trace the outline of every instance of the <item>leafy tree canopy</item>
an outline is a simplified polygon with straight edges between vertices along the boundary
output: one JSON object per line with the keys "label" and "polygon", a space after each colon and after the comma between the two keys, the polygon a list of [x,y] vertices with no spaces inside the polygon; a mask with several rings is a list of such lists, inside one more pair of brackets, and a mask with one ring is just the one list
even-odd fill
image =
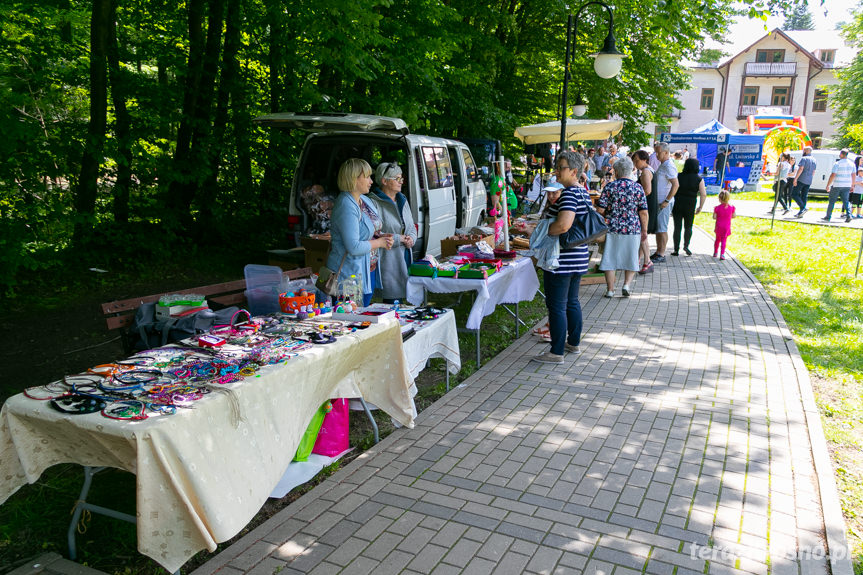
{"label": "leafy tree canopy", "polygon": [[791,12],[786,14],[785,20],[782,26],[782,30],[814,30],[815,28],[812,16],[806,4],[797,4]]}

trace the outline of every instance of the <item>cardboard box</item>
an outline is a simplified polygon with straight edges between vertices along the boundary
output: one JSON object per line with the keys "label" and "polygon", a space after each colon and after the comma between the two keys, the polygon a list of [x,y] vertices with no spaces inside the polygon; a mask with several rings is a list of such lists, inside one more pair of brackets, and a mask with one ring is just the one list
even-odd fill
{"label": "cardboard box", "polygon": [[484,241],[490,246],[494,247],[494,234],[491,234],[482,238],[479,240],[468,240],[470,239],[461,240],[445,239],[441,240],[441,256],[444,257],[455,255],[458,253],[459,246],[468,245],[472,245],[480,241]]}
{"label": "cardboard box", "polygon": [[305,250],[305,267],[309,267],[316,273],[322,266],[326,265],[327,260],[330,249],[330,237],[321,237],[305,236],[301,238],[301,244]]}

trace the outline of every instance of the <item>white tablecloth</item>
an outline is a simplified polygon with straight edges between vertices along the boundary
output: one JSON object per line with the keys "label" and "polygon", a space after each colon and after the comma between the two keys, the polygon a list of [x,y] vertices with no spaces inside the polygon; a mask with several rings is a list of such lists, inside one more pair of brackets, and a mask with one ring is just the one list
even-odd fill
{"label": "white tablecloth", "polygon": [[404,350],[409,371],[412,377],[416,378],[424,368],[429,358],[437,357],[446,359],[450,373],[457,374],[461,367],[458,337],[454,312],[450,309],[446,309],[444,314],[434,320],[427,322],[409,339],[403,343]]}
{"label": "white tablecloth", "polygon": [[424,297],[424,290],[437,293],[454,293],[468,291],[477,291],[477,296],[466,323],[468,329],[478,330],[484,317],[493,313],[497,305],[508,303],[512,304],[520,302],[533,300],[539,288],[539,281],[531,259],[520,257],[491,276],[488,280],[476,279],[456,279],[449,277],[430,278],[413,276],[409,278],[407,288],[407,300],[414,305],[422,304]]}
{"label": "white tablecloth", "polygon": [[[283,365],[269,366],[244,382],[229,387],[235,404],[226,393],[214,393],[197,403],[194,409],[179,410],[175,415],[132,422],[107,419],[99,414],[67,415],[53,410],[49,404],[18,395],[8,399],[0,411],[0,503],[26,483],[36,482],[45,469],[55,464],[70,462],[90,466],[110,466],[136,473],[138,549],[172,573],[201,549],[215,550],[217,543],[232,538],[253,518],[285,471],[314,412],[328,398],[364,396],[405,426],[413,427],[414,412],[408,389],[412,383],[404,355],[399,325],[393,320],[341,337],[336,343],[318,346]],[[232,405],[239,406],[239,421]]]}

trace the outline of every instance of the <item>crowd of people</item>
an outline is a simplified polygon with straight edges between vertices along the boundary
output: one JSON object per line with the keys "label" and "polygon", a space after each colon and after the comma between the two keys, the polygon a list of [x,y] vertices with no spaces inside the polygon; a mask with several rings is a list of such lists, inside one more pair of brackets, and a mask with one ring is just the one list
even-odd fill
{"label": "crowd of people", "polygon": [[[703,210],[706,199],[706,190],[696,158],[685,158],[679,170],[665,143],[657,143],[652,154],[640,149],[628,157],[612,145],[607,155],[604,149],[569,150],[558,153],[554,165],[556,184],[547,188],[548,205],[543,215],[542,235],[552,239],[568,230],[576,218],[586,216],[593,203],[581,177],[590,169],[602,174],[601,190],[595,208],[605,219],[608,227],[599,268],[605,275],[607,299],[615,297],[616,271],[623,271],[622,297],[631,296],[635,275],[651,273],[655,265],[666,262],[669,222],[673,219],[674,227],[672,256],[679,256],[681,237],[684,254],[691,255],[690,243],[695,215]],[[587,243],[571,248],[556,246],[556,259],[544,251],[538,265],[543,269],[548,315],[548,336],[551,348],[531,358],[540,363],[562,364],[566,353],[576,354],[580,352],[582,316],[579,294],[581,278],[588,270],[589,253]],[[716,241],[713,255],[723,260],[734,211],[728,192],[723,191],[714,213]],[[652,233],[656,237],[656,251],[651,255],[647,236]]]}

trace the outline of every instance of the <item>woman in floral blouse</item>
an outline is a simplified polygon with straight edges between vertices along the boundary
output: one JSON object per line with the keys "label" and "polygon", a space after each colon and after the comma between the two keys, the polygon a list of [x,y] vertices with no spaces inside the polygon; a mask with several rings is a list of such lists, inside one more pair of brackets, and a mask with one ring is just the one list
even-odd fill
{"label": "woman in floral blouse", "polygon": [[613,166],[615,179],[604,187],[597,203],[597,211],[607,218],[609,228],[606,237],[603,256],[599,268],[604,272],[607,286],[606,298],[614,297],[615,274],[617,270],[624,270],[624,282],[622,293],[624,297],[629,297],[631,290],[631,283],[636,273],[640,269],[638,256],[641,243],[646,237],[648,210],[645,192],[641,185],[630,179],[633,173],[633,162],[627,157],[617,159]]}

